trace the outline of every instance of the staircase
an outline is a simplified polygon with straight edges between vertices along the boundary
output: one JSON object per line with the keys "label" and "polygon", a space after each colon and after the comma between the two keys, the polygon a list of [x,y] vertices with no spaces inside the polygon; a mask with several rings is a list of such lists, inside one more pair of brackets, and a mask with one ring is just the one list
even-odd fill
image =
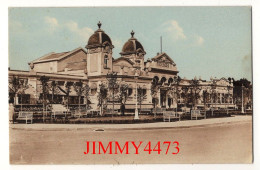
{"label": "staircase", "polygon": [[58,112],[56,111],[60,112],[67,111],[67,109],[64,105],[60,104],[52,104],[52,112]]}

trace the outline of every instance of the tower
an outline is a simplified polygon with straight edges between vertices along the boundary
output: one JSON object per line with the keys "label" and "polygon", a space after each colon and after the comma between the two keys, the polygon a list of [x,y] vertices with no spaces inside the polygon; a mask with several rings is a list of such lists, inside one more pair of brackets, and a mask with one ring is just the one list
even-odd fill
{"label": "tower", "polygon": [[93,35],[91,35],[86,46],[87,50],[87,68],[88,76],[105,75],[112,70],[112,50],[114,47],[110,38],[101,28],[101,24],[100,22],[96,25],[98,25],[98,29],[95,31]]}
{"label": "tower", "polygon": [[144,67],[144,56],[146,53],[142,45],[134,36],[134,31],[131,32],[131,37],[124,45],[122,49],[121,56],[129,59],[133,62],[135,63],[134,67],[140,67],[143,71]]}

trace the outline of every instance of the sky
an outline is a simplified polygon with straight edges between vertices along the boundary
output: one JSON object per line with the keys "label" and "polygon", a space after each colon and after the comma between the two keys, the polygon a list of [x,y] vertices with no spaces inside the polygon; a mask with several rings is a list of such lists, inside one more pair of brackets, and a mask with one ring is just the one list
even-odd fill
{"label": "sky", "polygon": [[130,32],[134,30],[135,36],[143,46],[146,52],[145,59],[154,57],[160,50],[160,36],[162,36],[162,51],[168,54],[176,64],[181,77],[191,79],[196,76],[208,81],[210,77],[225,78],[232,77],[236,79],[245,78],[252,81],[251,62],[251,7],[116,7],[112,8],[108,7],[91,7],[89,8],[9,8],[9,68],[16,70],[29,70],[28,62],[29,62],[51,52],[61,52],[70,51],[80,47],[85,48],[89,38],[98,28],[97,24],[99,20],[102,24],[102,28],[110,37],[114,46],[113,53],[114,58],[120,57],[120,53],[124,44],[130,37]]}

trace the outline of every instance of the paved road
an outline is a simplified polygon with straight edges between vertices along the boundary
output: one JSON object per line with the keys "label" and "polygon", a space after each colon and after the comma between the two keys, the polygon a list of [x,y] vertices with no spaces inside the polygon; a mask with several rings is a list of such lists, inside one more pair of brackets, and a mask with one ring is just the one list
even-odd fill
{"label": "paved road", "polygon": [[[10,159],[12,164],[102,164],[120,164],[125,163],[129,164],[154,163],[248,163],[252,162],[252,122],[247,120],[247,121],[234,122],[222,124],[217,124],[201,126],[164,129],[129,130],[127,129],[110,129],[103,131],[93,131],[93,129],[83,129],[61,130],[54,129],[49,131],[43,130],[16,129],[10,128]],[[116,141],[123,146],[126,141],[144,141],[140,148],[142,149],[138,155],[134,154],[135,150],[131,142],[129,145],[129,154],[83,154],[86,150],[86,141],[102,141],[105,146],[111,141]],[[175,145],[171,146],[168,154],[164,154],[168,146],[161,144],[162,153],[158,154],[158,152],[153,152],[149,155],[147,151],[142,151],[149,140],[150,141],[152,150],[158,141],[179,141],[179,153],[174,155],[169,152],[176,152]],[[112,146],[114,153],[114,142]],[[98,145],[95,149],[98,150]]]}

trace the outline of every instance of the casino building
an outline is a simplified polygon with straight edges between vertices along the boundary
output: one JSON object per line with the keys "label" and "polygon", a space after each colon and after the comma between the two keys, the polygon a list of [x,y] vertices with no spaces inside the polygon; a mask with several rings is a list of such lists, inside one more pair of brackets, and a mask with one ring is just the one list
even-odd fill
{"label": "casino building", "polygon": [[[233,85],[226,78],[218,79],[212,79],[209,81],[194,78],[194,80],[178,79],[178,70],[176,64],[168,54],[164,53],[159,53],[155,56],[151,56],[150,59],[144,60],[146,53],[141,43],[135,36],[133,30],[129,39],[124,44],[120,53],[120,57],[115,59],[113,56],[113,43],[110,37],[101,28],[101,24],[99,21],[97,30],[90,37],[84,49],[80,47],[71,51],[56,53],[52,52],[28,63],[30,67],[29,71],[9,70],[9,79],[15,76],[28,81],[28,87],[22,92],[16,95],[12,94],[12,90],[9,90],[9,102],[14,102],[17,104],[40,104],[42,97],[42,85],[40,79],[43,76],[48,77],[49,83],[55,81],[59,88],[54,92],[49,90],[49,98],[53,95],[54,100],[51,100],[56,104],[64,105],[66,102],[65,86],[68,81],[74,83],[80,81],[89,87],[89,97],[83,95],[79,98],[75,89],[71,87],[69,95],[69,103],[77,105],[78,101],[83,105],[88,103],[92,110],[100,110],[99,99],[100,89],[102,84],[107,90],[107,96],[105,97],[107,108],[111,108],[113,99],[114,99],[115,109],[119,109],[120,105],[122,101],[117,100],[120,91],[119,89],[122,84],[127,85],[127,97],[124,102],[126,109],[130,112],[134,112],[137,102],[136,95],[139,88],[142,92],[142,108],[151,108],[155,107],[172,109],[176,108],[178,102],[178,107],[191,106],[190,102],[185,99],[184,89],[187,87],[187,93],[196,93],[197,88],[196,107],[208,107],[212,106],[220,108],[234,107],[232,98],[233,92]],[[116,88],[111,90],[108,83],[108,79],[107,74],[116,73]],[[202,95],[206,92],[209,94],[207,99]],[[195,79],[197,85],[191,85]],[[114,90],[114,97],[111,95]],[[9,83],[9,88],[13,85]],[[212,97],[213,91],[215,97]]]}

